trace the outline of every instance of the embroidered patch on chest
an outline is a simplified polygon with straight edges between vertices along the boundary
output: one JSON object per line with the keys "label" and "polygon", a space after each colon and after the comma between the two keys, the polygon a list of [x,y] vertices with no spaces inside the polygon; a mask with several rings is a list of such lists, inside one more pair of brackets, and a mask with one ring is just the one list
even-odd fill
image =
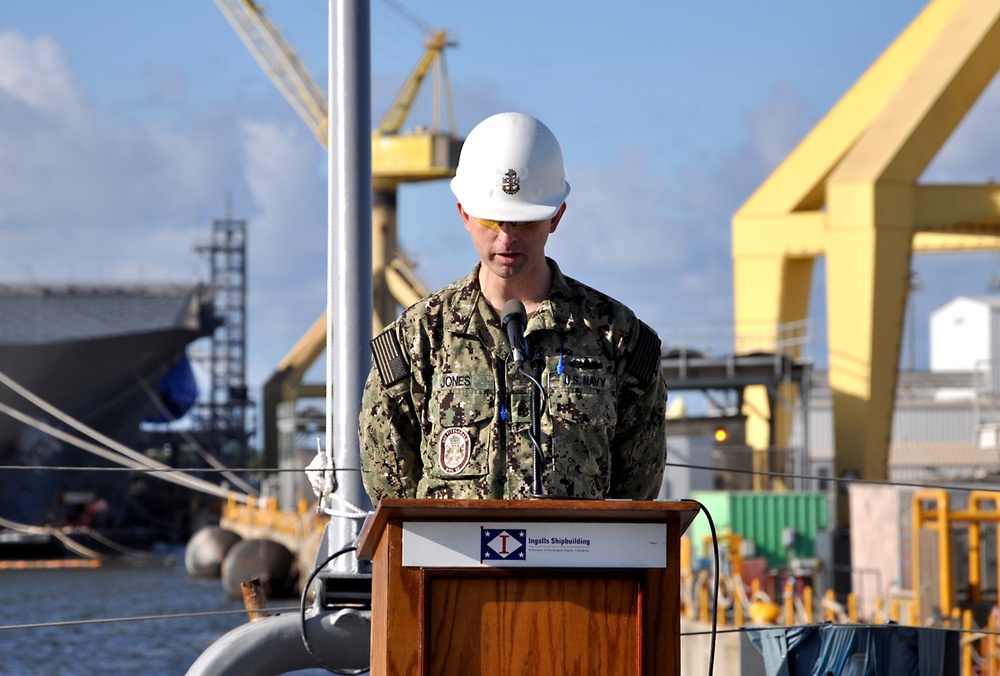
{"label": "embroidered patch on chest", "polygon": [[432,385],[434,390],[449,390],[472,389],[492,390],[494,386],[494,375],[487,373],[446,373],[432,375]]}
{"label": "embroidered patch on chest", "polygon": [[442,471],[448,474],[456,474],[465,469],[469,464],[471,451],[471,438],[465,429],[457,427],[451,427],[442,432],[439,442],[439,465]]}

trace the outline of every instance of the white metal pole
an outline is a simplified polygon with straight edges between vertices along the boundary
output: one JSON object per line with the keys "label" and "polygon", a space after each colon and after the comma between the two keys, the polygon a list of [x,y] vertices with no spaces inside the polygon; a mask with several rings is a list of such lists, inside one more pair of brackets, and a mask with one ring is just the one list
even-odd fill
{"label": "white metal pole", "polygon": [[[372,295],[371,260],[371,214],[372,210],[370,80],[370,0],[330,0],[329,67],[330,78],[328,90],[329,130],[328,270],[326,444],[338,470],[336,496],[341,499],[331,506],[333,514],[328,532],[330,553],[353,543],[362,523],[359,518],[343,517],[345,503],[366,512],[372,508],[359,474],[360,452],[357,430],[363,386],[370,364],[368,344],[371,338]],[[342,557],[332,565],[336,571],[354,572],[355,557]]]}

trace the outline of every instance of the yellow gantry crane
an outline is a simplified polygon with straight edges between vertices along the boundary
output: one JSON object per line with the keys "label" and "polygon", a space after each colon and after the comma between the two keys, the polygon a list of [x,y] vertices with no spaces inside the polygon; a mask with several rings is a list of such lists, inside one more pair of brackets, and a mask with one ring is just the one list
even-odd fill
{"label": "yellow gantry crane", "polygon": [[[733,216],[733,236],[735,328],[743,343],[759,350],[775,350],[779,327],[806,319],[815,258],[825,256],[828,317],[829,381],[833,401],[836,475],[886,480],[903,319],[910,287],[910,263],[914,252],[964,251],[1000,248],[1000,188],[996,185],[928,185],[918,179],[1000,68],[1000,4],[994,0],[933,0]],[[756,469],[766,469],[766,445],[785,446],[791,427],[786,411],[773,410],[778,438],[768,440],[768,424],[759,413],[772,408],[764,392],[747,392],[747,441],[758,451]],[[838,523],[847,525],[846,503],[839,500]]]}
{"label": "yellow gantry crane", "polygon": [[[373,212],[372,219],[373,327],[376,333],[395,318],[399,306],[407,307],[428,293],[397,245],[397,189],[400,184],[449,178],[454,176],[462,141],[455,133],[454,113],[443,50],[455,44],[443,30],[437,30],[425,43],[425,51],[372,135]],[[217,5],[263,69],[322,144],[327,147],[329,119],[326,98],[275,26],[254,0],[216,0]],[[293,407],[299,397],[325,397],[324,385],[307,385],[302,382],[304,375],[326,348],[327,317],[324,311],[284,358],[263,388],[265,464],[276,467],[278,442],[278,410],[280,406]],[[427,74],[432,74],[434,93],[432,125],[404,132],[403,125]],[[440,124],[442,94],[446,101],[449,127],[443,131]]]}

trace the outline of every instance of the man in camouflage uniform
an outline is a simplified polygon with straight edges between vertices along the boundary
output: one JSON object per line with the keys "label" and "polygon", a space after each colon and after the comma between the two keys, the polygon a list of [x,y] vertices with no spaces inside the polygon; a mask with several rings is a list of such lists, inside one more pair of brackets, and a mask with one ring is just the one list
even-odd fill
{"label": "man in camouflage uniform", "polygon": [[566,209],[567,185],[559,145],[546,126],[526,115],[505,112],[482,121],[466,140],[452,187],[458,199],[457,208],[481,259],[471,274],[415,304],[372,341],[373,367],[365,386],[360,423],[362,478],[374,504],[383,497],[520,499],[531,497],[533,462],[530,407],[531,381],[515,367],[499,312],[510,299],[521,299],[528,314],[525,336],[545,391],[539,416],[542,494],[550,497],[654,499],[660,489],[666,454],[664,422],[666,392],[660,370],[660,340],[623,304],[568,277],[543,253],[546,240],[556,229]]}

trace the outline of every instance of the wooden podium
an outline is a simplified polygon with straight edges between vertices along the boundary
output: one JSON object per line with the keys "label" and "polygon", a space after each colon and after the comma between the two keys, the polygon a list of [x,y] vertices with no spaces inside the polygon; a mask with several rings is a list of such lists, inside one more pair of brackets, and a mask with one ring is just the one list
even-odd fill
{"label": "wooden podium", "polygon": [[358,540],[358,559],[372,562],[372,676],[405,676],[573,674],[680,676],[679,542],[682,533],[698,513],[698,503],[687,501],[656,502],[561,500],[432,500],[385,499],[365,522]]}

